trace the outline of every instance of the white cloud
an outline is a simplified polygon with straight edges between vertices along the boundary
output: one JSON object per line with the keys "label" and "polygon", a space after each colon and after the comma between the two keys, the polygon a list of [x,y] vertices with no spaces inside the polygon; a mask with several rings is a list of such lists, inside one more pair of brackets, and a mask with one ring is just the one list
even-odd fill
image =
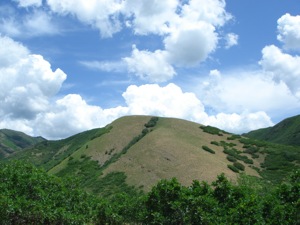
{"label": "white cloud", "polygon": [[144,80],[152,82],[163,82],[171,79],[176,73],[173,67],[168,63],[165,51],[157,50],[155,52],[143,51],[138,50],[135,45],[133,47],[132,53],[131,57],[126,57],[123,59],[127,64],[129,72],[133,73],[137,76]]}
{"label": "white cloud", "polygon": [[[224,0],[192,0],[183,2],[178,0],[170,0],[160,1],[156,0],[150,1],[126,0],[122,1],[116,0],[92,1],[76,0],[47,0],[47,4],[52,12],[62,15],[69,15],[74,16],[80,21],[100,30],[102,37],[110,37],[121,30],[124,24],[128,27],[134,30],[135,34],[140,35],[156,34],[162,37],[164,48],[153,51],[133,49],[131,57],[125,57],[125,61],[128,65],[130,72],[135,74],[142,79],[154,82],[160,82],[172,79],[176,72],[172,65],[181,66],[193,66],[205,61],[208,56],[216,50],[218,42],[218,35],[217,28],[221,27],[233,17],[224,9],[226,5]],[[111,69],[111,65],[98,64],[97,67],[104,69]],[[235,44],[236,36],[231,35],[230,45]],[[140,62],[136,56],[139,56],[148,61]],[[158,74],[158,68],[163,68],[160,74]],[[91,67],[91,65],[84,64]]]}
{"label": "white cloud", "polygon": [[[144,79],[158,82],[170,80],[175,73],[172,65],[181,66],[194,66],[206,60],[209,55],[216,50],[218,42],[218,34],[216,31],[217,27],[223,26],[227,21],[231,19],[231,15],[226,12],[225,7],[225,1],[215,0],[192,0],[184,3],[173,0],[161,1],[154,6],[154,2],[144,1],[134,1],[125,3],[125,9],[132,12],[134,19],[132,24],[130,24],[137,34],[155,33],[163,36],[164,49],[153,51],[155,52],[143,51],[138,51],[134,49],[131,57],[126,59],[127,63],[130,63],[129,67],[131,72]],[[140,62],[139,58],[134,55],[146,57],[148,62],[152,63]],[[159,68],[165,68],[160,75],[157,73]]]}
{"label": "white cloud", "polygon": [[270,46],[266,46],[262,51],[263,56],[260,62],[261,65],[264,70],[272,75],[273,79],[278,83],[283,82],[287,85],[291,92],[298,98],[300,98],[300,56],[293,56],[282,52],[278,47],[272,45]]}
{"label": "white cloud", "polygon": [[300,16],[292,16],[288,13],[279,18],[277,22],[278,24],[277,28],[279,33],[277,37],[278,40],[284,43],[284,46],[288,49],[293,49],[300,50]]}
{"label": "white cloud", "polygon": [[26,35],[32,36],[49,35],[57,34],[60,32],[60,28],[55,24],[52,21],[52,19],[50,15],[45,13],[45,12],[40,11],[36,11],[36,12],[29,16],[27,16],[23,22],[24,28],[23,35],[25,30]]}
{"label": "white cloud", "polygon": [[0,37],[0,59],[2,59],[0,65],[0,90],[1,88],[0,97],[1,117],[6,116],[26,119],[35,117],[37,113],[46,110],[48,103],[48,98],[54,96],[60,89],[63,81],[66,79],[66,75],[59,69],[52,71],[49,63],[44,60],[42,56],[30,54],[29,50],[27,48],[7,37]]}
{"label": "white cloud", "polygon": [[226,43],[225,48],[228,49],[238,44],[238,40],[239,36],[238,35],[233,33],[230,33],[226,35],[225,38]]}
{"label": "white cloud", "polygon": [[78,1],[70,0],[47,0],[47,3],[53,12],[57,13],[61,15],[68,15],[75,16],[79,20],[84,23],[88,24],[100,30],[101,35],[104,37],[111,37],[115,33],[121,30],[121,24],[119,19],[119,15],[122,5],[122,3],[118,0],[104,0],[100,1],[94,0],[89,1],[83,0],[76,0]]}
{"label": "white cloud", "polygon": [[127,88],[126,92],[123,93],[123,96],[126,102],[128,109],[129,114],[152,115],[175,117],[188,119],[194,121],[200,121],[203,117],[206,118],[206,114],[204,112],[204,108],[200,100],[192,93],[186,93],[182,92],[181,88],[176,85],[171,83],[162,88],[156,84],[151,84],[138,86],[132,85]]}
{"label": "white cloud", "polygon": [[222,75],[217,69],[210,72],[210,77],[201,79],[193,80],[190,86],[194,88],[192,89],[202,100],[204,105],[209,108],[214,112],[221,112],[229,114],[235,113],[242,114],[245,112],[256,112],[263,111],[273,117],[277,117],[284,116],[279,113],[283,113],[282,109],[285,109],[285,112],[291,111],[295,111],[300,107],[300,103],[290,92],[287,86],[283,83],[275,83],[270,75],[260,70],[256,70],[249,69],[245,70],[228,71]]}
{"label": "white cloud", "polygon": [[33,6],[38,7],[42,5],[42,0],[12,0],[19,3],[17,4],[21,7],[29,7]]}
{"label": "white cloud", "polygon": [[215,29],[212,25],[205,22],[200,22],[192,24],[187,21],[183,21],[179,29],[175,29],[170,35],[166,37],[164,41],[166,50],[169,57],[169,61],[175,64],[186,66],[192,66],[197,64],[205,60],[208,56],[208,55],[214,51],[217,45],[218,40],[216,32],[215,34]]}
{"label": "white cloud", "polygon": [[212,126],[215,126],[226,131],[239,134],[250,131],[251,130],[255,130],[260,128],[269,127],[274,125],[270,118],[265,112],[261,111],[253,113],[245,113],[245,112],[241,114],[240,115],[235,113],[231,114],[220,113],[215,116],[210,116],[206,124],[208,124]]}
{"label": "white cloud", "polygon": [[133,28],[136,34],[145,35],[151,33],[162,35],[168,32],[169,22],[175,19],[177,15],[176,16],[176,11],[179,3],[178,0],[163,0],[165,1],[157,0],[148,1],[132,0],[124,1],[124,7],[122,11],[127,17],[126,21],[128,26]]}
{"label": "white cloud", "polygon": [[220,113],[216,115],[208,115],[201,101],[196,96],[194,93],[184,92],[176,85],[171,83],[163,87],[161,87],[155,84],[138,86],[132,85],[127,88],[126,92],[123,93],[128,109],[128,114],[154,115],[168,117],[173,117],[185,119],[207,125],[216,126],[229,132],[242,133],[254,129],[271,126],[273,124],[269,116],[264,111],[250,112],[245,111],[239,114],[233,113],[225,114],[227,113]]}
{"label": "white cloud", "polygon": [[1,19],[0,24],[0,32],[8,36],[13,37],[20,37],[24,38],[31,37],[47,35],[52,35],[60,33],[61,29],[57,23],[53,22],[51,15],[39,10],[35,10],[32,14],[23,15],[19,15],[13,11],[8,14]]}
{"label": "white cloud", "polygon": [[56,101],[49,111],[41,114],[39,114],[38,118],[34,122],[35,132],[43,134],[46,137],[57,139],[57,138],[66,137],[79,132],[90,129],[104,126],[121,115],[125,114],[126,110],[120,107],[113,109],[104,110],[98,106],[88,105],[85,100],[83,100],[81,96],[76,94],[70,94]]}
{"label": "white cloud", "polygon": [[122,72],[126,71],[126,63],[125,63],[122,61],[80,61],[79,63],[84,66],[90,69],[95,70],[103,71],[108,72]]}
{"label": "white cloud", "polygon": [[232,18],[232,17],[225,9],[226,4],[225,0],[190,0],[188,4],[183,5],[182,10],[182,17],[190,21],[204,21],[213,25],[214,26],[223,26],[226,22]]}

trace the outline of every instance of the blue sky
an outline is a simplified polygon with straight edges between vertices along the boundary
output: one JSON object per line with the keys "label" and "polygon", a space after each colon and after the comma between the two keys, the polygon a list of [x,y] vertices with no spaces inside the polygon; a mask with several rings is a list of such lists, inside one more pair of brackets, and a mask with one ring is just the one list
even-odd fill
{"label": "blue sky", "polygon": [[287,117],[299,114],[300,101],[300,0],[281,1],[267,0],[234,0],[228,1],[212,0],[58,0],[6,0],[0,2],[0,128],[8,128],[22,131],[35,136],[40,135],[50,139],[60,139],[88,129],[103,126],[124,115],[152,115],[181,118],[207,125],[213,125],[231,132],[240,133],[272,125]]}

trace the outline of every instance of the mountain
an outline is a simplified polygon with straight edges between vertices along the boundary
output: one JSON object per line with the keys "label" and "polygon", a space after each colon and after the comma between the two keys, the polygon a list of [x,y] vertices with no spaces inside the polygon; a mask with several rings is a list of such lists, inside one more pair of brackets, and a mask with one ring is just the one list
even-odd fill
{"label": "mountain", "polygon": [[32,163],[39,167],[43,167],[47,172],[61,177],[68,176],[76,177],[80,182],[81,186],[87,190],[98,194],[109,195],[117,192],[137,190],[149,191],[159,180],[175,177],[184,185],[190,185],[193,180],[197,180],[210,182],[216,180],[217,175],[223,173],[234,183],[242,172],[272,182],[278,182],[286,178],[291,171],[300,167],[300,147],[296,147],[277,144],[256,140],[228,133],[219,129],[179,119],[144,116],[127,116],[116,120],[105,127],[80,133],[66,139],[55,141],[45,141],[38,143],[32,147],[18,152],[7,159],[21,159]]}
{"label": "mountain", "polygon": [[11,130],[7,129],[0,129],[0,159],[5,158],[13,154],[26,148],[32,147],[36,144],[45,140],[44,138],[40,137],[32,137],[21,132]]}
{"label": "mountain", "polygon": [[246,134],[243,135],[250,138],[252,138],[267,141],[276,143],[289,145],[300,146],[300,115],[299,115],[285,119],[279,123],[272,127],[260,129],[258,130],[252,131]]}

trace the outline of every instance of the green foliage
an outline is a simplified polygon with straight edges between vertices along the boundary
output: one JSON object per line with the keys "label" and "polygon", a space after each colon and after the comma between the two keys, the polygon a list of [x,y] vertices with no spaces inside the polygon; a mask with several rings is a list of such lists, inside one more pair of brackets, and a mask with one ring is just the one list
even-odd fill
{"label": "green foliage", "polygon": [[202,149],[212,154],[216,154],[214,153],[216,152],[207,146],[202,146]]}
{"label": "green foliage", "polygon": [[[174,178],[170,180],[161,180],[146,196],[141,193],[135,195],[128,191],[110,196],[107,200],[87,193],[79,188],[78,183],[73,180],[67,179],[63,180],[54,176],[50,176],[46,172],[23,162],[13,161],[6,164],[0,164],[0,212],[1,224],[97,224],[101,225],[110,224],[158,224],[167,225],[184,224],[188,225],[205,224],[281,224],[294,225],[300,223],[300,171],[296,171],[291,175],[289,180],[276,186],[267,184],[256,178],[243,175],[237,184],[233,184],[222,174],[210,185],[205,182],[194,181],[190,187],[183,186]],[[109,191],[105,182],[121,187],[126,177],[121,173],[113,173],[108,175],[97,185],[103,185],[104,191]]]}
{"label": "green foliage", "polygon": [[183,201],[184,193],[183,188],[177,180],[174,177],[171,181],[164,180],[160,181],[152,190],[148,195],[145,203],[147,212],[145,219],[145,224],[170,224],[168,225],[177,224],[184,224],[184,215],[181,210],[181,205]]}
{"label": "green foliage", "polygon": [[159,119],[159,117],[153,117],[144,125],[147,129],[148,128],[154,127]]}
{"label": "green foliage", "polygon": [[242,136],[238,135],[233,134],[233,135],[227,138],[227,140],[234,140],[242,138],[240,137]]}
{"label": "green foliage", "polygon": [[245,166],[242,164],[238,162],[234,162],[233,165],[233,166],[242,171],[246,170],[245,169]]}
{"label": "green foliage", "polygon": [[223,136],[223,133],[227,133],[226,132],[215,127],[209,126],[200,126],[199,129],[200,127],[203,131],[204,132],[214,135]]}
{"label": "green foliage", "polygon": [[284,120],[272,127],[268,128],[261,129],[249,132],[250,133],[248,133],[244,135],[253,139],[257,139],[275,143],[288,145],[299,146],[300,146],[300,115],[292,117],[291,117]]}
{"label": "green foliage", "polygon": [[226,166],[234,172],[239,173],[239,169],[237,168],[233,165],[230,164]]}
{"label": "green foliage", "polygon": [[24,150],[18,154],[12,157],[12,159],[22,160],[29,161],[35,165],[43,167],[47,171],[63,161],[63,160],[67,158],[80,148],[86,145],[87,142],[106,133],[110,131],[111,127],[107,128],[95,129],[83,132],[62,140],[54,141],[44,141],[35,145],[34,148]]}
{"label": "green foliage", "polygon": [[[255,179],[244,177],[243,182],[238,185],[234,185],[222,174],[210,185],[204,182],[200,183],[196,181],[189,187],[183,187],[176,179],[160,181],[149,193],[145,201],[146,208],[144,220],[144,224],[185,224],[189,225],[196,224],[292,224],[290,225],[299,224],[299,175],[289,183],[281,185],[274,189],[268,186],[268,191],[263,191],[262,184]],[[257,186],[252,185],[254,181]]]}
{"label": "green foliage", "polygon": [[219,146],[219,143],[216,141],[211,141],[211,144],[218,146]]}
{"label": "green foliage", "polygon": [[231,162],[235,162],[238,160],[236,158],[230,155],[227,155],[226,159]]}
{"label": "green foliage", "polygon": [[31,165],[20,162],[12,162],[1,166],[0,173],[0,212],[1,224],[78,224],[89,223],[93,217],[93,213],[97,207],[93,197],[78,188],[78,184],[71,180],[66,180],[64,181],[56,177],[50,176],[44,171],[36,168]]}
{"label": "green foliage", "polygon": [[240,155],[241,152],[237,150],[234,148],[228,149],[230,148],[225,147],[224,148],[223,152],[226,154],[227,154],[232,157],[238,160],[240,160],[248,164],[253,164],[253,160],[249,159],[248,157],[244,155]]}

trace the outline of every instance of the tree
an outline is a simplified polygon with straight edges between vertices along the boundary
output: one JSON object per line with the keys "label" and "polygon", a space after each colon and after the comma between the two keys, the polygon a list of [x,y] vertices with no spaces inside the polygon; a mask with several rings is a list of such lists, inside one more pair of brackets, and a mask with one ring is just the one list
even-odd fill
{"label": "tree", "polygon": [[1,224],[81,224],[89,222],[93,219],[94,212],[97,208],[97,204],[96,199],[78,188],[78,184],[72,180],[68,179],[64,181],[62,179],[48,175],[45,171],[36,168],[32,165],[18,161],[0,165],[0,212]]}

